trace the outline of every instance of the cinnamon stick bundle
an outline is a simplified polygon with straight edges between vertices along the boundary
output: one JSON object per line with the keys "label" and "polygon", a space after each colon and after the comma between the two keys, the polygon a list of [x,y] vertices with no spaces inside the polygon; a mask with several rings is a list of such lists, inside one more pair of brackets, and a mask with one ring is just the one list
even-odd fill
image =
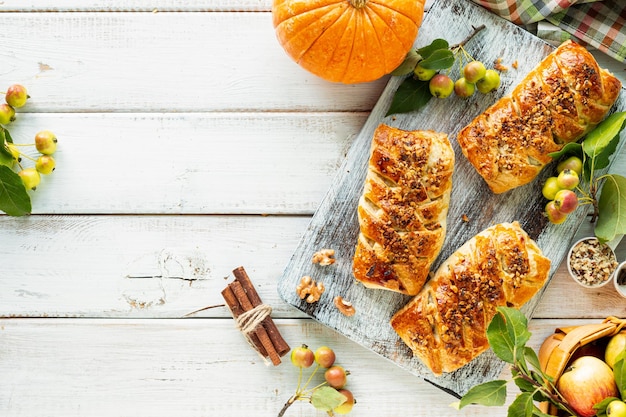
{"label": "cinnamon stick bundle", "polygon": [[283,338],[269,314],[270,308],[263,304],[247,273],[243,267],[239,267],[233,270],[234,279],[221,293],[234,318],[239,320],[246,312],[250,316],[244,316],[247,322],[251,321],[252,327],[238,322],[242,331],[260,355],[265,358],[269,358],[273,365],[281,364],[281,358],[291,349]]}

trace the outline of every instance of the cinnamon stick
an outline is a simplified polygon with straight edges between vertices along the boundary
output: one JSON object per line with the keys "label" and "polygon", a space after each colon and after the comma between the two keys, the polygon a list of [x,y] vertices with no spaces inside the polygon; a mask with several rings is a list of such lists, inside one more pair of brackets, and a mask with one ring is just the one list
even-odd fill
{"label": "cinnamon stick", "polygon": [[[254,332],[258,337],[261,343],[265,349],[269,358],[274,365],[280,364],[281,360],[265,328],[260,324]],[[229,285],[238,301],[245,311],[251,311],[254,307],[250,301],[243,287],[240,282],[234,281]]]}
{"label": "cinnamon stick", "polygon": [[[269,336],[275,349],[281,357],[290,351],[290,347],[283,338],[271,317],[268,316],[263,322],[262,324]],[[257,292],[244,268],[241,266],[233,270],[233,274],[235,277],[236,282],[239,282],[245,291],[253,307],[256,307],[262,304],[261,299]]]}
{"label": "cinnamon stick", "polygon": [[[231,287],[227,286],[221,293],[224,299],[232,314],[235,319],[245,312],[239,303]],[[256,333],[252,332],[249,336],[256,349],[263,357],[267,357],[268,353],[259,339]]]}

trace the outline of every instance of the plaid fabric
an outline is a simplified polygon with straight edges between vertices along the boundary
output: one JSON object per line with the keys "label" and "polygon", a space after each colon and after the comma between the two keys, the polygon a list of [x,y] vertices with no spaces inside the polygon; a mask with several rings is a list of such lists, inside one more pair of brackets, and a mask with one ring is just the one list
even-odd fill
{"label": "plaid fabric", "polygon": [[[622,62],[626,62],[626,0],[471,0],[504,18],[535,32],[540,38],[545,36],[552,41],[562,40],[572,37],[580,43],[592,46],[612,57]],[[563,32],[557,33],[553,30],[546,29],[545,23],[551,24]]]}

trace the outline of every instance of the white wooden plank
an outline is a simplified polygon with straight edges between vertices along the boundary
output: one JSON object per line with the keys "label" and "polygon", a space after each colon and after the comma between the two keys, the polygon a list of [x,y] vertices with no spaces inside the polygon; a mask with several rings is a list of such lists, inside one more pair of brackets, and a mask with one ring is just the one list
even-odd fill
{"label": "white wooden plank", "polygon": [[[169,416],[276,416],[297,385],[297,373],[287,359],[277,367],[266,366],[244,341],[231,320],[88,320],[47,319],[33,320],[0,320],[0,374],[5,376],[0,387],[0,413],[5,417],[55,417],[131,415]],[[457,411],[449,406],[455,399],[351,341],[310,320],[277,320],[277,326],[291,347],[304,343],[314,348],[325,344],[336,349],[338,362],[351,371],[348,386],[358,399],[353,414],[363,417],[408,414],[447,416],[506,416],[506,407],[489,408],[473,406]],[[534,333],[529,345],[535,348],[559,325],[585,323],[584,321],[532,320],[530,330]],[[310,405],[298,403],[290,409],[289,416],[323,416]],[[510,386],[508,403],[517,392]]]}
{"label": "white wooden plank", "polygon": [[168,11],[185,12],[226,11],[271,11],[272,0],[196,0],[192,1],[170,0],[161,0],[147,2],[143,0],[87,0],[83,1],[69,0],[61,0],[57,1],[41,0],[27,4],[22,0],[5,0],[0,6],[0,12],[76,12],[80,11],[111,12],[164,12]]}
{"label": "white wooden plank", "polygon": [[[274,317],[305,317],[301,313],[282,301],[277,292],[277,282],[310,221],[309,217],[287,216],[50,216],[34,216],[19,219],[0,217],[0,253],[2,277],[0,281],[0,317],[119,317],[176,318],[206,306],[224,304],[220,292],[232,278],[230,274],[235,267],[242,266],[247,270],[264,302],[272,307]],[[626,316],[626,306],[610,285],[598,290],[583,290],[568,277],[565,266],[561,265],[546,292],[535,316],[544,318],[567,317],[603,318],[611,315]],[[230,313],[223,307],[200,312],[193,317],[230,317]],[[626,243],[622,242],[617,252],[620,260],[626,259]],[[312,266],[297,272],[303,275],[315,272]],[[338,254],[337,263],[352,262]]]}
{"label": "white wooden plank", "polygon": [[330,83],[308,73],[292,61],[278,44],[269,13],[0,13],[0,39],[4,39],[0,57],[3,63],[3,80],[8,83],[19,82],[27,86],[34,100],[23,110],[36,112],[99,111],[126,112],[281,110],[359,111],[371,109],[384,86],[385,79],[357,85],[347,85]]}
{"label": "white wooden plank", "polygon": [[[367,115],[363,113],[214,113],[125,114],[21,114],[10,130],[16,143],[32,143],[35,133],[41,129],[50,129],[58,135],[57,168],[32,194],[33,213],[272,213],[309,214],[313,212],[332,182],[348,148]],[[22,148],[36,158],[34,147]],[[32,161],[24,160],[24,166],[34,165]]]}

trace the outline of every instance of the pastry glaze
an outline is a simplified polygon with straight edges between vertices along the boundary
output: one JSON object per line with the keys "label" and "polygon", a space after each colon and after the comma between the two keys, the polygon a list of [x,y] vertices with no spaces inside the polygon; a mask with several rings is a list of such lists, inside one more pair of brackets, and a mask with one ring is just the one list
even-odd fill
{"label": "pastry glaze", "polygon": [[439,254],[445,238],[446,220],[452,185],[454,154],[446,134],[430,131],[405,131],[382,124],[375,131],[371,148],[368,170],[362,195],[359,200],[358,213],[360,232],[353,262],[353,272],[356,279],[368,287],[384,289],[411,295],[417,294],[426,280],[431,265]]}
{"label": "pastry glaze", "polygon": [[592,55],[583,47],[571,41],[566,41],[532,70],[510,94],[502,98],[475,119],[458,134],[457,139],[462,151],[493,192],[499,194],[531,182],[552,159],[548,154],[561,150],[565,144],[577,141],[603,120],[618,97],[622,83],[607,71],[600,68]]}
{"label": "pastry glaze", "polygon": [[489,348],[485,330],[495,314],[498,306],[520,307],[533,297],[543,286],[548,277],[551,263],[517,222],[498,224],[488,228],[469,240],[446,260],[418,294],[393,316],[390,323],[393,328],[419,359],[436,375],[457,370]]}

